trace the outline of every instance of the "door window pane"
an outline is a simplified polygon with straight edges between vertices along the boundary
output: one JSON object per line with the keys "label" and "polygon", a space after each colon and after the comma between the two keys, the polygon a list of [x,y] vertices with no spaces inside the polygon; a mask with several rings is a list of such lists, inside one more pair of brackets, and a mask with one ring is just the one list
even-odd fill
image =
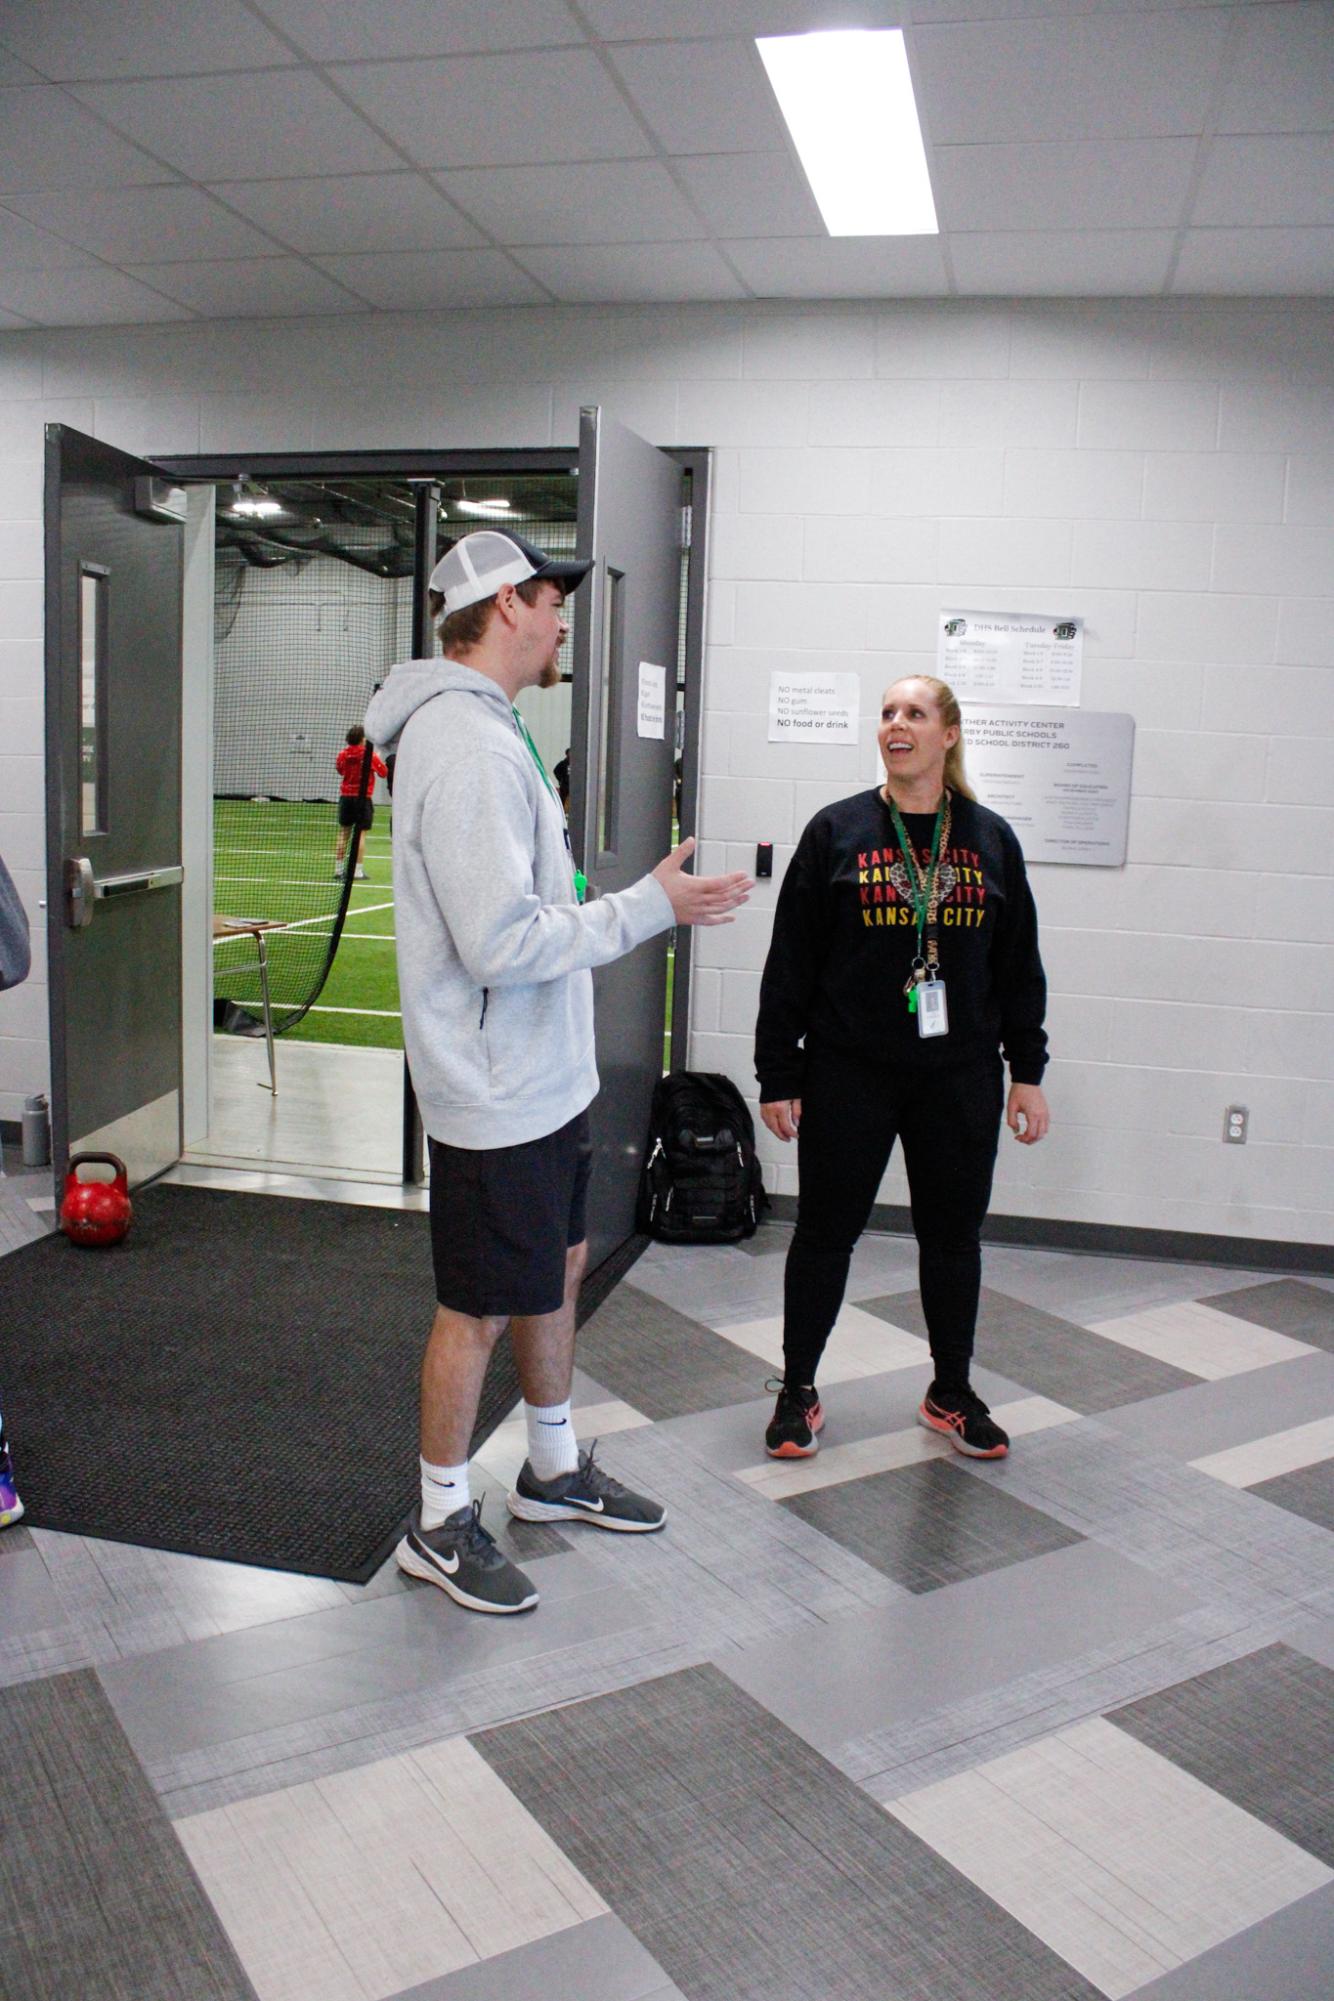
{"label": "door window pane", "polygon": [[599,670],[597,783],[596,788],[596,846],[599,859],[615,851],[617,842],[619,735],[615,669],[623,649],[623,574],[608,568],[605,575],[605,601],[603,609]]}
{"label": "door window pane", "polygon": [[107,571],[86,565],[81,572],[79,630],[80,674],[79,752],[80,766],[80,826],[82,835],[106,832],[106,615]]}

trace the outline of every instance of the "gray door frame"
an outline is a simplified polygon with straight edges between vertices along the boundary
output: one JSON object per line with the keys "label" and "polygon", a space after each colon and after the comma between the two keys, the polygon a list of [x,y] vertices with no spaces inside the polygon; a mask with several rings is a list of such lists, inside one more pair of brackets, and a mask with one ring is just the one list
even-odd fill
{"label": "gray door frame", "polygon": [[[188,483],[244,479],[388,477],[424,481],[467,475],[513,475],[579,471],[579,449],[560,447],[415,450],[271,452],[157,456],[151,463],[159,472]],[[684,726],[681,833],[696,831],[699,785],[699,761],[702,730],[707,528],[711,486],[712,453],[709,447],[659,447],[690,478],[690,551],[685,611],[684,660]],[[673,1069],[685,1068],[690,1022],[691,930],[678,930],[673,983]],[[420,1136],[405,1060],[404,1067],[404,1180],[422,1179]]]}

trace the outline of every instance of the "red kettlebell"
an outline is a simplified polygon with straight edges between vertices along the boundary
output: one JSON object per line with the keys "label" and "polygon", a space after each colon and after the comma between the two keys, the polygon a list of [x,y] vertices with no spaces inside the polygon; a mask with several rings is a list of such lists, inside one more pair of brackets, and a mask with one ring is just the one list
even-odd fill
{"label": "red kettlebell", "polygon": [[[109,1152],[88,1152],[75,1155],[69,1160],[59,1224],[72,1243],[93,1247],[109,1246],[122,1241],[129,1228],[133,1212],[128,1187],[128,1171],[123,1161]],[[107,1164],[115,1170],[112,1180],[79,1180],[79,1169],[90,1163]]]}

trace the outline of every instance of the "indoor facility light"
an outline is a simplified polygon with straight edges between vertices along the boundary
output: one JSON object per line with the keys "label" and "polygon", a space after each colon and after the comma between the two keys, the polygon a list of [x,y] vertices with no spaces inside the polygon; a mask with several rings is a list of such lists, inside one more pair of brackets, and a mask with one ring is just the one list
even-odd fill
{"label": "indoor facility light", "polygon": [[939,233],[902,30],[848,30],[759,38],[755,42],[830,236],[914,235]]}
{"label": "indoor facility light", "polygon": [[283,515],[287,511],[280,502],[266,494],[241,494],[235,498],[227,512],[233,515],[266,519]]}
{"label": "indoor facility light", "polygon": [[505,515],[511,511],[511,501],[507,498],[498,497],[479,500],[457,499],[452,503],[458,511],[469,514],[494,517]]}

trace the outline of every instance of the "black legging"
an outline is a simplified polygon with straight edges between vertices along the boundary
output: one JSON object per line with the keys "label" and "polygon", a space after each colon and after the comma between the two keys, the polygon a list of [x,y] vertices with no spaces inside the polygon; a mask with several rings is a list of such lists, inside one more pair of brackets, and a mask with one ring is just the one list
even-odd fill
{"label": "black legging", "polygon": [[808,1050],[798,1143],[800,1189],[797,1224],[785,1266],[784,1376],[789,1385],[811,1384],[844,1295],[852,1251],[867,1222],[896,1137],[902,1139],[919,1260],[920,1289],[937,1383],[958,1388],[968,1383],[980,1287],[980,1230],[989,1203],[1003,1096],[999,1053],[925,1075],[872,1069],[863,1061],[834,1050]]}

